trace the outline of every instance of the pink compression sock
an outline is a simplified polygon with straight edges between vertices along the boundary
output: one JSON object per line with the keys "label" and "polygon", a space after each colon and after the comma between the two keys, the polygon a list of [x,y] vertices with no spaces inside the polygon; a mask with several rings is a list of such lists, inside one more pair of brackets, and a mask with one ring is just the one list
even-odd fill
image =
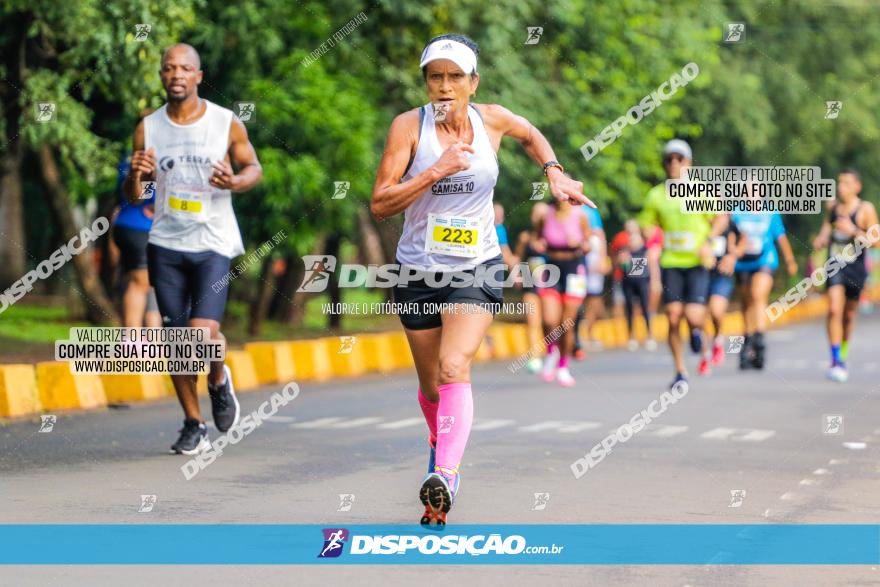
{"label": "pink compression sock", "polygon": [[443,384],[438,387],[440,398],[437,420],[438,428],[436,451],[435,470],[444,476],[452,487],[467,443],[473,420],[473,404],[471,383],[455,383]]}
{"label": "pink compression sock", "polygon": [[426,397],[419,387],[418,394],[418,400],[426,421],[429,428],[430,438],[431,443],[436,445],[437,433],[437,417],[439,402],[433,402]]}
{"label": "pink compression sock", "polygon": [[567,367],[568,359],[567,355],[562,355],[559,360],[558,364],[558,368],[562,369]]}
{"label": "pink compression sock", "polygon": [[547,343],[547,355],[552,354],[557,347],[555,342],[551,342]]}

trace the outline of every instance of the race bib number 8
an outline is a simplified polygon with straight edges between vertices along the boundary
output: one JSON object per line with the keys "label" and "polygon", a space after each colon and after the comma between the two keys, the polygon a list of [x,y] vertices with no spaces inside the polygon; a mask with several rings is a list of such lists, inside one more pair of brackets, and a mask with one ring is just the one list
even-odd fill
{"label": "race bib number 8", "polygon": [[167,210],[170,215],[196,222],[203,222],[207,221],[210,202],[210,194],[207,192],[197,192],[178,190],[169,190],[167,201]]}
{"label": "race bib number 8", "polygon": [[472,258],[479,255],[480,219],[429,213],[425,249],[429,253]]}

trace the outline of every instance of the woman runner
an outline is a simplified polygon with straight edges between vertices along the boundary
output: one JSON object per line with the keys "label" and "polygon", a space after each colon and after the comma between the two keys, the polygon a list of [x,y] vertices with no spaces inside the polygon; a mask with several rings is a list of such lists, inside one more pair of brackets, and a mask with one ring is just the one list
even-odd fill
{"label": "woman runner", "polygon": [[[391,125],[373,191],[370,211],[381,221],[404,211],[404,225],[396,254],[402,280],[395,290],[395,301],[429,311],[399,314],[412,352],[420,385],[418,398],[428,426],[430,450],[428,473],[419,492],[424,509],[421,524],[443,527],[460,485],[459,467],[470,432],[473,416],[470,364],[502,299],[503,266],[494,225],[493,192],[499,170],[496,156],[502,137],[509,136],[521,144],[529,156],[542,167],[554,198],[592,204],[583,194],[583,184],[566,176],[546,138],[525,119],[498,105],[471,104],[480,80],[477,70],[478,45],[465,36],[447,34],[431,39],[419,59],[430,103],[397,116]],[[403,275],[410,276],[412,271],[422,272],[403,286]],[[462,272],[476,277],[469,285]],[[445,278],[457,271],[454,281]],[[487,279],[475,280],[480,273]],[[439,312],[437,304],[446,304]]]}

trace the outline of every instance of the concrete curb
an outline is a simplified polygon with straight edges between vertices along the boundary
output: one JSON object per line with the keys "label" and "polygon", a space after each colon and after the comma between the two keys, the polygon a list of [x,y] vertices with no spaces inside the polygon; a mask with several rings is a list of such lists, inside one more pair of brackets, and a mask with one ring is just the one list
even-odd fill
{"label": "concrete curb", "polygon": [[[386,374],[395,370],[414,368],[414,364],[405,333],[399,331],[358,335],[344,345],[341,337],[328,337],[308,340],[246,343],[243,350],[228,350],[226,360],[233,373],[233,382],[237,391],[253,390],[263,385],[299,381],[323,381],[372,373]],[[0,417],[9,418],[59,410],[95,409],[116,402],[146,401],[174,396],[169,375],[72,375],[66,362],[44,362],[36,365],[18,364],[0,365]],[[494,323],[474,357],[476,362],[517,358],[528,352],[527,325],[521,324]],[[804,300],[769,325],[775,327],[824,316],[827,311],[827,298],[823,295]],[[597,322],[593,329],[597,338],[607,349],[622,348],[628,342],[624,318],[610,318]],[[742,333],[744,327],[742,314],[737,312],[725,316],[723,332],[733,335]],[[658,342],[666,337],[669,326],[664,315],[654,317],[653,330]],[[201,396],[207,392],[206,377],[200,376],[197,384]],[[868,291],[872,300],[880,299],[880,285]],[[640,322],[635,333],[641,339],[646,332]]]}

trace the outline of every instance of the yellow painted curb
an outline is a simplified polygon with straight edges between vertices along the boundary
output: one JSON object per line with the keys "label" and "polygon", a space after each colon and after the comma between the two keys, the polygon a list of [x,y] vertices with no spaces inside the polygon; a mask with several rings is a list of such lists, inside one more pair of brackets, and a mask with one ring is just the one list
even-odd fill
{"label": "yellow painted curb", "polygon": [[225,362],[229,367],[232,373],[232,379],[234,387],[238,391],[245,391],[257,388],[259,385],[253,360],[251,354],[242,350],[227,350]]}
{"label": "yellow painted curb", "polygon": [[499,325],[494,325],[489,327],[487,334],[490,342],[490,347],[493,358],[499,359],[512,357],[513,353],[508,341],[504,327]]}
{"label": "yellow painted curb", "polygon": [[286,383],[293,380],[295,371],[289,342],[251,342],[244,345],[245,352],[249,353],[252,359],[258,384],[262,385],[274,383]]}
{"label": "yellow painted curb", "polygon": [[330,362],[326,339],[294,341],[290,345],[296,378],[300,380],[326,380],[332,377]]}
{"label": "yellow painted curb", "polygon": [[40,400],[37,389],[35,369],[33,365],[25,364],[10,364],[8,365],[0,365],[0,416],[5,417],[23,416],[41,411]]}
{"label": "yellow painted curb", "polygon": [[386,333],[381,333],[377,334],[371,334],[361,335],[357,337],[357,344],[361,346],[363,351],[365,370],[372,372],[387,373],[395,370],[395,362],[392,355],[392,345],[391,340]]}
{"label": "yellow painted curb", "polygon": [[[150,400],[167,397],[170,393],[166,384],[170,384],[170,376],[154,374],[101,374],[100,378],[105,394],[108,403],[113,403]],[[171,395],[175,395],[171,386]]]}
{"label": "yellow painted curb", "polygon": [[356,376],[367,372],[366,364],[365,351],[361,336],[346,337],[345,345],[341,337],[327,338],[323,339],[327,349],[330,366],[334,376]]}
{"label": "yellow painted curb", "polygon": [[388,333],[392,347],[392,351],[396,367],[401,369],[414,367],[414,362],[405,333],[401,332]]}
{"label": "yellow painted curb", "polygon": [[486,362],[492,359],[491,350],[488,343],[487,338],[484,337],[480,344],[476,353],[475,352],[474,361],[479,362]]}
{"label": "yellow painted curb", "polygon": [[524,324],[504,324],[502,327],[513,356],[519,356],[529,352],[528,339],[528,327]]}
{"label": "yellow painted curb", "polygon": [[73,374],[70,370],[70,364],[66,362],[41,362],[36,365],[36,376],[40,399],[43,409],[47,411],[59,409],[85,409],[105,406],[107,402],[103,387],[99,376],[94,374]]}

